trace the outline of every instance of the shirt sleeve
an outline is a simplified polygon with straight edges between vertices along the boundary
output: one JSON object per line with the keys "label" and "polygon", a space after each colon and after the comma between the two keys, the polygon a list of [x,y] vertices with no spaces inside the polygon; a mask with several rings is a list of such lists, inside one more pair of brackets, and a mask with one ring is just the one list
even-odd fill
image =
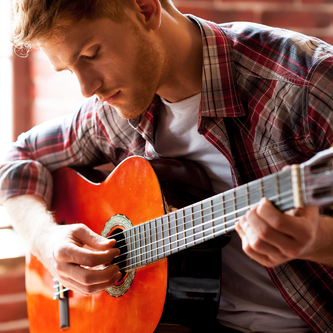
{"label": "shirt sleeve", "polygon": [[333,93],[332,95],[333,87],[333,61],[332,48],[328,52],[324,53],[325,57],[316,63],[314,65],[309,82],[308,107],[307,119],[309,126],[309,136],[313,145],[312,149],[315,151],[320,151],[329,148],[333,143]]}
{"label": "shirt sleeve", "polygon": [[127,120],[120,118],[114,109],[108,105],[97,101],[92,97],[74,114],[55,119],[37,126],[19,136],[18,140],[13,144],[4,161],[0,166],[0,203],[10,197],[27,194],[37,195],[50,204],[52,196],[52,171],[63,167],[88,166],[92,167],[111,162],[117,164],[126,157],[135,154],[144,154],[144,140],[129,124]]}

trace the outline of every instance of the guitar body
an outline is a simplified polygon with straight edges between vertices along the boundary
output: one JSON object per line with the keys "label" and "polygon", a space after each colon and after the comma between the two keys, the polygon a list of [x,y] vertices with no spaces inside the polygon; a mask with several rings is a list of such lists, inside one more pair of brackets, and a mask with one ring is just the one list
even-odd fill
{"label": "guitar body", "polygon": [[[175,320],[187,324],[191,318],[200,317],[199,323],[206,322],[207,317],[215,317],[218,307],[220,286],[219,282],[221,269],[219,263],[220,247],[206,245],[184,251],[136,270],[134,276],[124,293],[115,297],[106,292],[90,296],[83,296],[76,292],[69,291],[68,304],[69,326],[65,332],[107,332],[118,333],[123,332],[152,333],[162,320],[171,321]],[[165,214],[164,195],[175,189],[179,176],[171,176],[173,167],[161,167],[160,161],[155,168],[143,157],[132,157],[125,160],[101,183],[93,183],[69,168],[61,169],[54,174],[54,195],[52,207],[57,223],[64,224],[83,223],[97,233],[102,234],[106,224],[112,216],[125,216],[134,226],[156,218]],[[30,333],[45,332],[62,332],[59,305],[59,300],[54,300],[53,277],[34,256],[30,255],[27,261],[26,284]],[[157,179],[156,170],[162,170],[163,176],[175,178],[169,182]],[[162,194],[160,186],[163,182],[167,184],[168,189]],[[191,176],[195,182],[200,182],[196,173]],[[205,286],[211,286],[207,294],[202,291]],[[205,260],[201,270],[201,264],[198,260]],[[213,266],[211,271],[207,271],[208,265]],[[188,290],[187,281],[192,287]],[[171,200],[177,196],[169,195]],[[180,167],[186,174],[186,170]],[[202,287],[199,281],[203,281]],[[214,266],[209,264],[215,262]]]}

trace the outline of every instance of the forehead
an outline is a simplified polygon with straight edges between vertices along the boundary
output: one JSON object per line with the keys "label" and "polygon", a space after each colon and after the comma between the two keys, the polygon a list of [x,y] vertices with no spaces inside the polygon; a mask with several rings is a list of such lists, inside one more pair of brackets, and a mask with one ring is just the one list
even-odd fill
{"label": "forehead", "polygon": [[55,68],[65,65],[67,66],[73,62],[86,47],[93,43],[102,43],[116,39],[121,33],[122,29],[119,23],[114,22],[107,18],[98,18],[100,19],[88,20],[82,20],[63,27],[64,28],[57,31],[48,39],[38,46],[47,56]]}

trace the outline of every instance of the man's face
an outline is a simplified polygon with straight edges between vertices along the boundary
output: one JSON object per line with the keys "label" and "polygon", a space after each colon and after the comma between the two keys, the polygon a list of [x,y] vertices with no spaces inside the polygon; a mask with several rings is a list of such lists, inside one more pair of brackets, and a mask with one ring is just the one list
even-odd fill
{"label": "man's face", "polygon": [[163,56],[153,35],[149,29],[144,29],[139,21],[126,18],[120,23],[114,22],[107,18],[101,18],[93,20],[82,20],[66,30],[65,37],[60,39],[55,36],[40,47],[57,71],[66,70],[72,71],[78,78],[83,96],[88,97],[95,95],[101,100],[115,107],[120,116],[127,119],[133,118],[143,113],[150,104],[159,87],[159,83],[161,76]]}

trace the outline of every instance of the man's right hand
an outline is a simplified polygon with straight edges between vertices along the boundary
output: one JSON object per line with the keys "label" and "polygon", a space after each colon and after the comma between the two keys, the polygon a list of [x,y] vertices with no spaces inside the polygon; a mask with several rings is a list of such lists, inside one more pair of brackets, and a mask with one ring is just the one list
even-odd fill
{"label": "man's right hand", "polygon": [[[109,240],[95,233],[83,224],[61,225],[56,224],[51,213],[47,210],[45,202],[37,196],[29,195],[24,195],[7,199],[3,204],[11,219],[14,227],[25,239],[31,251],[60,283],[68,288],[86,295],[100,292],[111,286],[121,278],[118,266],[111,264],[112,260],[121,252],[116,248],[114,248],[115,240]],[[101,265],[106,267],[101,269]]]}

